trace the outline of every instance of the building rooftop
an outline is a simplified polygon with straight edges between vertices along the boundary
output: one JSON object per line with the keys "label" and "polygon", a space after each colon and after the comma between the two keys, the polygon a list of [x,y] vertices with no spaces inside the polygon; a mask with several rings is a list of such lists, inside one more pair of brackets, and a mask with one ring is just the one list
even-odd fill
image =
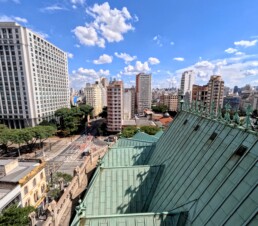
{"label": "building rooftop", "polygon": [[[8,173],[4,176],[0,178],[0,183],[3,182],[5,182],[18,183],[20,179],[24,178],[27,175],[35,168],[41,164],[37,162],[19,162],[17,167],[16,167],[13,169]],[[8,159],[7,161],[3,160],[0,161],[3,162],[8,162]]]}
{"label": "building rooftop", "polygon": [[[258,134],[250,129],[248,122],[243,126],[227,121],[227,111],[223,119],[219,112],[216,117],[212,114],[208,114],[198,108],[196,109],[186,109],[180,112],[157,142],[150,143],[152,148],[147,151],[136,146],[118,145],[116,149],[111,148],[96,173],[83,200],[77,210],[77,214],[72,225],[112,225],[153,225],[156,218],[152,216],[156,213],[157,218],[163,217],[159,213],[166,212],[173,215],[172,223],[164,224],[165,220],[157,225],[191,225],[195,226],[204,225],[258,225],[257,211],[258,203],[258,191],[257,187],[258,177]],[[130,159],[136,154],[139,159],[150,151],[149,156],[140,165]],[[176,220],[175,216],[181,216],[181,220]],[[127,160],[118,160],[126,156]],[[122,145],[126,139],[121,139]],[[249,120],[247,115],[245,122]],[[133,147],[138,150],[132,151]],[[148,220],[153,223],[147,224]],[[118,166],[124,164],[128,166]]]}

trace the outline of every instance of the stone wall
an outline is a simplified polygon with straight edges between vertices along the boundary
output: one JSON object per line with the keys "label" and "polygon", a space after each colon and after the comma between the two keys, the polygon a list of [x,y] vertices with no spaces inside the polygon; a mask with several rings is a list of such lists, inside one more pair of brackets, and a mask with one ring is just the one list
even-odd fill
{"label": "stone wall", "polygon": [[[62,224],[62,218],[64,217],[64,213],[66,212],[68,208],[71,208],[73,199],[78,195],[78,191],[81,187],[82,184],[86,189],[86,187],[88,183],[87,175],[88,171],[92,169],[94,166],[94,162],[96,165],[96,160],[104,155],[108,148],[104,147],[91,153],[85,160],[85,161],[81,167],[76,167],[74,171],[74,176],[68,187],[65,190],[63,194],[60,198],[57,203],[54,200],[50,205],[50,210],[51,208],[50,214],[46,220],[43,225],[46,226],[58,226]],[[33,223],[32,221],[32,225],[34,225]]]}

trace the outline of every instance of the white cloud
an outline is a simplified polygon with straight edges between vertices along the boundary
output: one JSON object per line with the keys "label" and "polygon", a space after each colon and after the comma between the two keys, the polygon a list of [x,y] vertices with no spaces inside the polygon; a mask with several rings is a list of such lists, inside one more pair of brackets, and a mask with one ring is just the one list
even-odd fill
{"label": "white cloud", "polygon": [[90,46],[94,46],[96,45],[102,48],[106,47],[105,46],[105,41],[103,38],[99,38],[97,32],[94,27],[81,26],[77,26],[73,31],[78,39],[79,39],[80,43],[84,45]]}
{"label": "white cloud", "polygon": [[233,43],[237,46],[249,47],[254,46],[255,46],[258,40],[254,40],[250,41],[246,40],[243,40],[239,41]]}
{"label": "white cloud", "polygon": [[70,2],[73,4],[81,4],[81,5],[85,4],[85,0],[71,0]]}
{"label": "white cloud", "polygon": [[245,53],[239,51],[234,54],[237,56],[244,55]]}
{"label": "white cloud", "polygon": [[230,54],[235,53],[239,50],[233,48],[229,48],[225,50],[225,52]]}
{"label": "white cloud", "polygon": [[99,59],[93,61],[94,64],[103,64],[112,63],[113,57],[106,54],[104,54],[100,56]]}
{"label": "white cloud", "polygon": [[135,66],[129,65],[126,67],[125,67],[123,72],[122,73],[122,74],[127,75],[135,75],[142,72],[148,72],[152,69],[149,68],[148,62],[141,63],[143,62],[139,61],[136,61]]}
{"label": "white cloud", "polygon": [[85,84],[88,83],[93,83],[98,80],[100,79],[98,78],[105,76],[109,76],[110,74],[109,70],[102,70],[96,71],[93,69],[88,69],[80,67],[76,70],[74,70],[70,76],[69,80],[70,82],[70,86],[74,88],[79,89],[85,87]]}
{"label": "white cloud", "polygon": [[178,61],[182,61],[186,60],[182,57],[176,57],[174,58],[173,59],[173,60]]}
{"label": "white cloud", "polygon": [[65,7],[57,5],[56,3],[55,5],[53,5],[46,7],[40,9],[41,12],[51,12],[58,11],[67,10]]}
{"label": "white cloud", "polygon": [[129,31],[134,29],[132,25],[127,22],[133,19],[130,14],[126,7],[124,7],[120,10],[115,8],[111,9],[108,2],[106,2],[101,5],[96,4],[92,7],[86,9],[87,14],[93,17],[94,21],[90,23],[85,24],[85,26],[77,26],[73,31],[79,40],[81,44],[93,46],[96,45],[100,47],[105,47],[105,39],[109,42],[119,42],[124,39],[123,35]]}
{"label": "white cloud", "polygon": [[157,35],[153,37],[153,41],[160,47],[164,46],[163,45],[161,38],[161,36],[159,35]]}
{"label": "white cloud", "polygon": [[115,52],[115,54],[114,52],[115,56],[119,58],[124,60],[126,64],[127,64],[136,59],[138,58],[135,56],[130,56],[129,54],[125,53],[119,53]]}
{"label": "white cloud", "polygon": [[78,44],[73,45],[77,48],[80,48],[80,45]]}
{"label": "white cloud", "polygon": [[170,45],[174,45],[176,44],[172,41],[171,40]]}
{"label": "white cloud", "polygon": [[24,23],[28,23],[28,20],[25,18],[18,17],[16,16],[12,16],[0,15],[0,22],[13,22]]}
{"label": "white cloud", "polygon": [[152,57],[151,56],[148,60],[148,62],[152,65],[159,64],[160,63],[159,59]]}
{"label": "white cloud", "polygon": [[250,69],[245,71],[244,70],[244,74],[247,76],[251,76],[258,75],[258,69]]}
{"label": "white cloud", "polygon": [[71,59],[75,56],[71,53],[67,52],[67,57]]}

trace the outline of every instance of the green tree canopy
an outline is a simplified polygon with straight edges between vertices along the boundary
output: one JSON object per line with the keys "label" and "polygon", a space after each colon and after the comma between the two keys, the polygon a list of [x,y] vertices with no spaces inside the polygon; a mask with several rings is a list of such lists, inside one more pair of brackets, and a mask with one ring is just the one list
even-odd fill
{"label": "green tree canopy", "polygon": [[141,127],[140,128],[141,131],[146,133],[150,135],[154,135],[161,129],[155,126],[143,126]]}
{"label": "green tree canopy", "polygon": [[35,208],[31,206],[22,208],[15,205],[12,205],[6,209],[1,213],[0,218],[0,225],[3,226],[25,226],[29,225],[30,221],[30,219],[28,215],[35,210]]}
{"label": "green tree canopy", "polygon": [[152,106],[152,110],[155,112],[160,113],[165,113],[168,109],[169,108],[165,105],[161,104],[157,106]]}
{"label": "green tree canopy", "polygon": [[133,136],[137,133],[137,129],[138,130],[136,126],[130,126],[123,128],[121,136],[127,138],[129,138]]}

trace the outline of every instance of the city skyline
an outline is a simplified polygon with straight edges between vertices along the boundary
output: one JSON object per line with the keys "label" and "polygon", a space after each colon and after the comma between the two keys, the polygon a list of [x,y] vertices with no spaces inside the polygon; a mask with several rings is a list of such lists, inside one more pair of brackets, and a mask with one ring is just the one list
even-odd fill
{"label": "city skyline", "polygon": [[152,88],[179,87],[182,72],[186,70],[194,70],[196,74],[196,84],[206,84],[212,74],[218,74],[222,76],[226,86],[232,87],[236,85],[241,86],[245,84],[258,85],[258,56],[257,52],[258,32],[255,22],[258,18],[258,7],[255,0],[251,0],[236,3],[231,0],[226,2],[220,1],[207,4],[202,1],[194,2],[185,2],[165,1],[161,3],[142,1],[136,3],[128,0],[123,2],[111,1],[90,1],[78,0],[33,2],[26,0],[0,0],[0,21],[14,21],[40,34],[52,43],[68,53],[69,63],[70,86],[77,89],[84,87],[87,82],[92,83],[101,76],[110,77],[123,80],[126,88],[135,85],[135,75],[140,72],[152,73]]}

